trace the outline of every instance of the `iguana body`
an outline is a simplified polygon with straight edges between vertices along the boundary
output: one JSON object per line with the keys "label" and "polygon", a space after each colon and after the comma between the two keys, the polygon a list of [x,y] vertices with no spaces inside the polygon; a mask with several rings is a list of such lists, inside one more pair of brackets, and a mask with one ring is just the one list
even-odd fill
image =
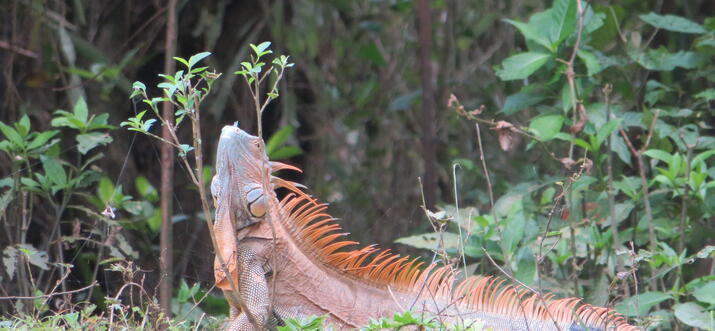
{"label": "iguana body", "polygon": [[[470,277],[459,284],[454,283],[455,276],[449,267],[430,265],[369,246],[355,250],[348,250],[359,243],[339,239],[346,235],[325,211],[327,207],[308,196],[294,184],[271,176],[271,172],[283,169],[298,169],[279,163],[269,162],[261,139],[250,135],[235,126],[225,126],[222,131],[217,155],[216,174],[212,182],[212,191],[217,209],[216,234],[220,251],[238,291],[237,296],[248,310],[241,311],[239,302],[229,301],[232,307],[227,330],[255,330],[253,322],[265,329],[282,319],[326,315],[329,323],[341,328],[355,328],[367,325],[371,318],[377,319],[408,310],[429,315],[451,323],[462,324],[477,320],[496,330],[587,330],[636,330],[611,310],[578,303],[580,299],[572,298],[553,300],[549,296],[541,297],[490,277]],[[224,291],[231,292],[231,286],[217,258],[215,265],[216,285]],[[279,187],[289,188],[293,193],[278,202],[274,190]]]}

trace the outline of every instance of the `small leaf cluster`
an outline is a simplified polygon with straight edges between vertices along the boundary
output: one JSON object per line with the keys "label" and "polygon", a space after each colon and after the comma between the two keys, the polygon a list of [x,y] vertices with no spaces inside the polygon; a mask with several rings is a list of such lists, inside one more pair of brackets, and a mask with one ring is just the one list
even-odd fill
{"label": "small leaf cluster", "polygon": [[[266,62],[262,61],[263,57],[274,52],[269,49],[271,42],[266,41],[258,45],[250,44],[253,53],[250,58],[251,62],[247,61],[241,62],[242,69],[234,72],[234,74],[243,76],[249,86],[253,85],[258,91],[258,86],[268,77],[273,74],[274,82],[273,87],[265,94],[271,99],[275,99],[279,96],[277,84],[286,68],[294,67],[294,63],[289,63],[289,57],[285,55],[276,56],[272,61],[270,66],[265,70]],[[254,94],[255,98],[259,94]]]}
{"label": "small leaf cluster", "polygon": [[[258,131],[257,135],[262,138],[262,115],[268,104],[279,96],[278,84],[282,80],[285,69],[295,65],[289,62],[289,57],[284,55],[280,55],[273,58],[271,65],[268,66],[261,58],[274,52],[269,49],[271,43],[267,41],[258,45],[250,44],[253,53],[250,57],[250,61],[245,61],[241,63],[242,69],[233,73],[243,77],[250,91],[253,100],[256,113]],[[268,83],[269,87],[264,97],[261,91],[262,85],[269,76],[273,81]]]}
{"label": "small leaf cluster", "polygon": [[[211,55],[211,52],[201,52],[186,59],[179,57],[173,58],[186,67],[171,75],[159,74],[165,80],[158,84],[157,88],[161,89],[163,96],[150,98],[147,93],[147,89],[144,83],[138,81],[133,83],[130,98],[140,96],[143,101],[160,121],[162,125],[167,125],[175,131],[187,116],[194,121],[198,119],[199,106],[209,93],[216,80],[221,76],[214,72],[209,72],[207,66],[195,66],[202,60]],[[144,119],[147,109],[119,124],[131,130],[146,134],[170,144],[179,150],[179,155],[183,157],[195,147],[177,142],[176,139],[166,140],[149,132],[157,119]],[[159,108],[159,104],[169,101],[176,109],[174,115],[174,121],[170,123],[167,119],[164,119]]]}

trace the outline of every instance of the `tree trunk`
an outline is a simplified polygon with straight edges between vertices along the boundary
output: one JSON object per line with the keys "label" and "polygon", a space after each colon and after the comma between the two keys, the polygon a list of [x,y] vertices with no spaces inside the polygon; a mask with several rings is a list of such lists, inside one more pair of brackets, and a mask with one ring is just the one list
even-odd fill
{"label": "tree trunk", "polygon": [[[172,220],[173,206],[172,202],[173,196],[173,174],[174,154],[173,147],[168,144],[162,144],[161,151],[161,200],[160,204],[162,219],[160,242],[160,273],[161,277],[160,284],[160,306],[166,317],[171,318],[171,309],[173,270],[173,227]],[[169,0],[168,5],[165,47],[165,54],[164,73],[170,75],[175,71],[175,61],[177,32],[176,15],[176,0]],[[172,104],[165,101],[162,105],[162,115],[168,123],[173,123],[174,112]],[[171,140],[170,133],[171,127],[166,126],[162,127],[162,137],[167,140]]]}

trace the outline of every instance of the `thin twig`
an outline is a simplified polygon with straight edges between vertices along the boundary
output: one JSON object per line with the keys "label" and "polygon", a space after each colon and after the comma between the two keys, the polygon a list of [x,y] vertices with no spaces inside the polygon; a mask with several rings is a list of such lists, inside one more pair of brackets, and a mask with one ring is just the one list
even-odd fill
{"label": "thin twig", "polygon": [[459,206],[459,202],[457,184],[456,170],[459,164],[455,163],[453,166],[453,178],[455,202],[456,214],[456,221],[458,229],[459,239],[459,253],[462,259],[463,269],[464,273],[464,277],[467,277],[466,261],[465,252],[465,239],[462,233],[462,225]]}
{"label": "thin twig", "polygon": [[[679,231],[678,249],[678,253],[684,253],[685,247],[685,230],[686,226],[688,202],[689,190],[690,186],[689,184],[691,172],[691,164],[693,156],[693,148],[695,147],[687,143],[681,133],[681,139],[685,143],[687,147],[686,176],[684,184],[683,195],[681,199],[681,209]],[[682,282],[683,279],[682,270],[682,264],[678,264],[678,276]]]}
{"label": "thin twig", "polygon": [[49,298],[55,296],[70,294],[80,292],[91,288],[98,284],[96,281],[91,284],[87,286],[78,289],[65,291],[61,292],[52,293],[44,295],[36,296],[10,296],[0,297],[0,300],[27,300],[42,299]]}
{"label": "thin twig", "polygon": [[[613,248],[615,255],[617,272],[620,273],[624,272],[624,265],[622,260],[618,253],[620,243],[618,227],[616,220],[615,201],[613,183],[613,171],[612,167],[613,151],[613,133],[610,133],[607,142],[607,192],[609,212],[611,219],[611,230],[613,238]],[[606,109],[606,117],[607,121],[611,121],[610,95],[612,88],[611,84],[606,84],[602,90],[604,94]]]}
{"label": "thin twig", "polygon": [[[619,131],[631,153],[635,155],[641,181],[641,187],[645,212],[648,226],[649,238],[649,249],[651,252],[655,252],[657,245],[657,241],[654,222],[650,200],[650,193],[642,154],[647,149],[654,131],[660,111],[659,109],[655,109],[652,121],[650,126],[646,143],[642,146],[640,150],[636,150],[625,131],[622,127],[619,126]],[[651,267],[651,276],[649,283],[651,290],[657,291],[656,273],[655,269]]]}
{"label": "thin twig", "polygon": [[[582,7],[581,0],[577,0],[578,23],[577,38],[568,62],[566,62],[566,77],[569,84],[572,106],[572,121],[574,124],[578,122],[576,119],[578,115],[578,102],[575,84],[575,79],[574,62],[581,42],[584,25],[584,19],[585,11]],[[569,145],[569,158],[573,158],[574,144],[575,146],[573,139]]]}
{"label": "thin twig", "polygon": [[[491,214],[494,220],[499,237],[503,239],[503,234],[501,230],[500,223],[495,210],[495,204],[492,184],[489,175],[488,169],[486,163],[482,144],[480,128],[479,124],[475,122],[475,126],[477,131],[477,139],[479,150],[480,159],[487,185],[488,193],[490,201]],[[504,258],[504,263],[507,269],[510,273],[512,271],[511,266],[511,258],[505,245],[505,240],[499,240],[499,244]]]}

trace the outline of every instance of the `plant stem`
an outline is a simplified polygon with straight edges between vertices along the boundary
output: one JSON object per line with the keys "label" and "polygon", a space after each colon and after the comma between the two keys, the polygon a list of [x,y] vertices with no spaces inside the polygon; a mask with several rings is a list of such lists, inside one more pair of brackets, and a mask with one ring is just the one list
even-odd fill
{"label": "plant stem", "polygon": [[[173,225],[172,221],[173,207],[173,189],[174,157],[172,145],[162,144],[161,149],[161,195],[160,199],[161,219],[160,246],[160,306],[166,318],[171,318],[171,310],[173,271]],[[177,29],[176,0],[169,0],[167,17],[165,43],[164,72],[170,73],[175,71],[175,63],[173,59],[176,55]],[[163,102],[162,107],[162,116],[167,123],[172,123],[174,119],[174,108],[172,102]],[[171,125],[162,125],[162,139],[167,140],[171,138]]]}
{"label": "plant stem", "polygon": [[436,185],[435,166],[435,160],[436,156],[434,140],[435,112],[435,101],[433,81],[433,73],[431,61],[432,45],[432,28],[431,21],[430,2],[426,0],[420,0],[417,5],[418,9],[419,63],[422,89],[421,140],[424,171],[424,191],[427,209],[433,209],[435,202]]}
{"label": "plant stem", "polygon": [[[480,158],[483,170],[487,185],[490,202],[491,211],[496,227],[498,233],[500,238],[503,238],[503,232],[502,234],[500,223],[495,210],[495,202],[493,193],[493,189],[485,159],[481,138],[481,134],[479,124],[475,123],[476,128],[477,132],[477,138]],[[511,266],[511,256],[505,244],[504,240],[499,240],[499,244],[502,251],[505,266],[511,276],[512,271]]]}
{"label": "plant stem", "polygon": [[[618,253],[621,244],[620,242],[618,226],[616,219],[615,203],[615,199],[613,185],[613,138],[614,134],[612,132],[607,139],[607,187],[608,205],[611,222],[611,229],[613,240],[613,249],[616,261],[616,269],[618,274],[624,273],[624,264]],[[608,83],[603,89],[606,107],[606,117],[607,121],[611,121],[610,94],[613,87]],[[629,292],[627,285],[625,288],[627,294]]]}
{"label": "plant stem", "polygon": [[[578,108],[578,102],[575,84],[575,78],[574,63],[581,41],[584,24],[584,16],[585,10],[583,10],[581,0],[576,0],[577,6],[578,23],[577,38],[568,62],[566,62],[566,75],[569,86],[571,98],[573,115],[572,113],[572,120],[573,124],[577,124]],[[574,145],[573,139],[569,146],[569,158],[573,159]]]}
{"label": "plant stem", "polygon": [[[193,143],[196,169],[196,174],[194,174],[185,157],[183,158],[185,163],[194,183],[199,188],[200,199],[205,221],[207,225],[216,256],[229,283],[234,302],[238,302],[241,309],[246,315],[253,326],[257,330],[263,329],[248,308],[246,304],[238,294],[238,289],[228,268],[225,260],[221,253],[215,233],[206,191],[203,174],[203,161],[202,144],[200,122],[199,100],[195,99],[195,108],[191,114],[190,118],[192,122],[192,139]],[[175,133],[172,135],[176,138]]]}
{"label": "plant stem", "polygon": [[[687,152],[686,172],[686,176],[684,184],[683,195],[681,201],[681,209],[679,230],[678,251],[679,254],[683,253],[685,249],[685,234],[687,215],[689,188],[690,170],[693,154],[693,147],[689,145],[685,142],[688,149]],[[682,269],[682,263],[678,265],[678,276],[680,280],[683,280]]]}
{"label": "plant stem", "polygon": [[[619,131],[630,151],[635,156],[641,181],[641,187],[645,212],[648,226],[649,238],[649,249],[651,252],[655,252],[657,248],[657,239],[655,231],[654,222],[650,200],[650,194],[642,153],[647,149],[653,134],[659,113],[659,109],[656,109],[653,115],[653,117],[647,138],[645,143],[640,150],[636,150],[622,127],[619,127]],[[657,291],[656,273],[655,269],[651,267],[651,276],[649,284],[652,291]]]}

